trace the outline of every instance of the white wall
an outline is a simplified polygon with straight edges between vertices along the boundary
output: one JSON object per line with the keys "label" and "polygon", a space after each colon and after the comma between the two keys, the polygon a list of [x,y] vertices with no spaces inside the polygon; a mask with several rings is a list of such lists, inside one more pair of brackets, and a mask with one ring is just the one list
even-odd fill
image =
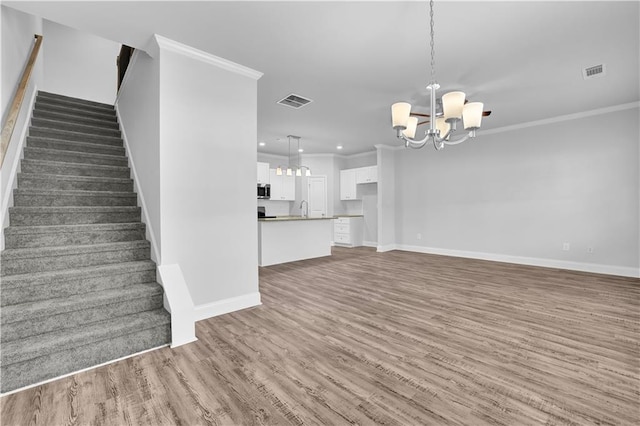
{"label": "white wall", "polygon": [[117,70],[116,61],[121,45],[115,42],[70,28],[45,19],[43,24],[44,38],[44,66],[46,70],[43,90],[51,92],[84,99],[111,104],[115,101],[117,90]]}
{"label": "white wall", "polygon": [[199,319],[220,313],[220,304],[242,297],[259,298],[258,287],[256,201],[257,79],[201,59],[203,53],[167,40],[160,45],[160,163],[162,250],[162,264],[180,264]]}
{"label": "white wall", "polygon": [[[396,243],[405,246],[472,253],[487,253],[531,259],[549,259],[562,262],[611,266],[637,269],[639,265],[639,144],[638,107],[611,113],[487,135],[480,134],[475,140],[437,152],[432,149],[396,151]],[[570,242],[570,251],[562,251],[563,242]],[[587,252],[588,246],[595,251],[591,254]]]}
{"label": "white wall", "polygon": [[386,145],[376,145],[377,153],[378,179],[377,187],[378,193],[378,251],[384,251],[393,249],[396,244],[396,222],[397,196],[396,188],[398,188],[399,193],[401,186],[396,187],[396,156],[396,150]]}
{"label": "white wall", "polygon": [[162,236],[161,232],[160,185],[160,78],[159,61],[140,50],[136,50],[128,67],[126,77],[121,87],[116,104],[121,126],[124,133],[130,164],[133,171],[139,204],[143,209],[145,215],[144,220],[147,226],[147,237],[152,243],[152,253],[156,262],[162,263],[161,254]]}
{"label": "white wall", "polygon": [[[15,94],[34,45],[34,34],[42,34],[42,19],[15,10],[1,5],[0,10],[1,40],[0,67],[2,76],[0,90],[2,124],[6,120],[9,108]],[[42,57],[43,49],[42,46],[34,67],[23,101],[0,173],[0,225],[3,229],[9,225],[7,209],[13,205],[12,188],[16,187],[15,175],[19,168],[19,163],[32,109],[32,104],[38,87],[42,86],[43,76],[43,62]],[[0,239],[0,250],[4,248],[4,236],[3,231]]]}

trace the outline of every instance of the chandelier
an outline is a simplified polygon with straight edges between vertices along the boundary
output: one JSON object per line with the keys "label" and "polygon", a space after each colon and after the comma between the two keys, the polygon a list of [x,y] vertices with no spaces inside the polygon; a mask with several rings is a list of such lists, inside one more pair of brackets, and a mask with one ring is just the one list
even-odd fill
{"label": "chandelier", "polygon": [[[305,176],[311,176],[310,168],[301,164],[301,159],[300,154],[302,151],[300,147],[300,141],[301,137],[293,135],[287,135],[289,147],[288,150],[288,156],[289,158],[287,167],[279,166],[276,169],[276,175],[282,175],[286,173],[287,176],[292,176],[295,172],[295,176],[302,176],[303,170],[305,168]],[[292,165],[291,146],[291,139],[296,139],[297,141],[298,161],[297,165],[293,166]]]}
{"label": "chandelier", "polygon": [[[423,147],[431,141],[436,150],[441,150],[446,145],[456,145],[476,136],[476,130],[480,128],[482,116],[488,116],[492,111],[483,111],[483,102],[467,102],[465,92],[456,91],[447,93],[441,99],[441,111],[437,110],[436,90],[441,86],[435,81],[435,73],[433,0],[430,0],[430,29],[431,67],[431,81],[426,87],[430,92],[430,114],[411,113],[411,104],[404,102],[400,102],[392,104],[392,125],[397,133],[397,137],[405,142],[405,147],[418,149]],[[429,128],[425,133],[425,137],[420,140],[414,139],[418,125],[429,123]],[[461,120],[464,128],[469,133],[458,139],[451,138]],[[424,122],[418,123],[418,117],[429,117]]]}

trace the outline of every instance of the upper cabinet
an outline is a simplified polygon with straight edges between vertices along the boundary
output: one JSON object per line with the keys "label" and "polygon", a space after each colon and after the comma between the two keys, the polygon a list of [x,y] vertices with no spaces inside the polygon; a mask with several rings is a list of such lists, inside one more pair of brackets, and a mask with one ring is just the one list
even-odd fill
{"label": "upper cabinet", "polygon": [[356,169],[356,184],[377,183],[377,166],[370,166],[368,167],[364,167]]}
{"label": "upper cabinet", "polygon": [[260,184],[269,184],[270,182],[269,163],[258,162],[257,165],[257,183]]}
{"label": "upper cabinet", "polygon": [[288,176],[285,174],[277,175],[275,169],[269,169],[269,181],[271,188],[270,200],[281,201],[295,201],[295,176]]}
{"label": "upper cabinet", "polygon": [[377,166],[368,166],[370,167],[365,167],[350,169],[345,169],[340,171],[340,200],[356,200],[360,199],[358,195],[357,186],[359,184],[377,183]]}
{"label": "upper cabinet", "polygon": [[356,176],[356,169],[346,169],[340,171],[340,200],[353,200],[357,199]]}

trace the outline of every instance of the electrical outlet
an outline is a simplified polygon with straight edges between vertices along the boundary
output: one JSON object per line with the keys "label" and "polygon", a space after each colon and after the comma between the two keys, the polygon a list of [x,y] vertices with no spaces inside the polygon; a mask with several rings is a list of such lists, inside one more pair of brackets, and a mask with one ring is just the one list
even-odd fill
{"label": "electrical outlet", "polygon": [[422,238],[422,234],[421,233],[417,233],[416,235],[416,239],[419,240],[423,239]]}
{"label": "electrical outlet", "polygon": [[587,253],[592,254],[594,253],[594,248],[590,246],[588,247],[587,248]]}
{"label": "electrical outlet", "polygon": [[562,246],[562,250],[565,251],[569,251],[570,249],[570,243],[568,242],[564,242]]}

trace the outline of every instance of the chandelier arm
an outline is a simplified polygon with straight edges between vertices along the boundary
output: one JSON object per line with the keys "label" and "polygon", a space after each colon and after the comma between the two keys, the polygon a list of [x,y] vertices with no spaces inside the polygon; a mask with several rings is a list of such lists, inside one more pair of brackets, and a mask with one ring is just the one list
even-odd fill
{"label": "chandelier arm", "polygon": [[444,144],[449,145],[456,145],[466,141],[467,139],[475,137],[475,133],[472,131],[471,130],[468,134],[457,140],[449,141],[444,140]]}

